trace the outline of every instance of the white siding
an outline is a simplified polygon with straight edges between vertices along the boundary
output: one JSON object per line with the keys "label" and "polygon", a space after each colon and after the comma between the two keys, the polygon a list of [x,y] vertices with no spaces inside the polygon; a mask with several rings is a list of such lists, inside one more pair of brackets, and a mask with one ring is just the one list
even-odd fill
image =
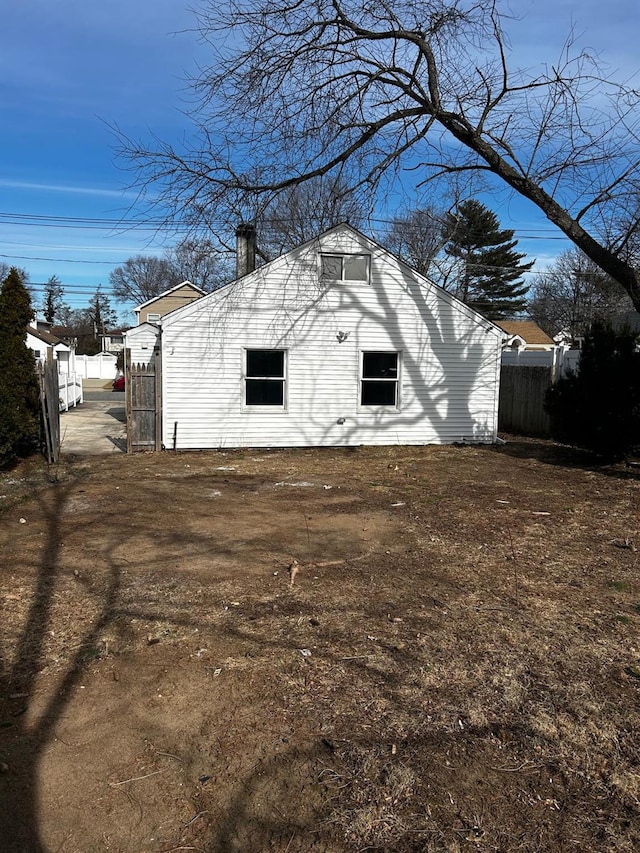
{"label": "white siding", "polygon": [[[344,225],[242,279],[168,316],[162,324],[164,444],[172,443],[175,423],[178,449],[248,446],[305,446],[375,444],[415,444],[494,440],[496,435],[501,331],[348,227]],[[286,408],[244,407],[244,353],[246,348],[283,348],[287,350]],[[359,407],[359,376],[361,351],[387,350],[400,352],[399,405],[397,409]],[[371,252],[371,282],[324,283],[318,280],[318,252]],[[339,331],[349,333],[342,343],[336,339]]]}
{"label": "white siding", "polygon": [[157,344],[159,332],[158,327],[146,323],[128,330],[125,336],[125,346],[130,349],[132,364],[143,364],[147,365],[153,360],[154,354],[154,348]]}

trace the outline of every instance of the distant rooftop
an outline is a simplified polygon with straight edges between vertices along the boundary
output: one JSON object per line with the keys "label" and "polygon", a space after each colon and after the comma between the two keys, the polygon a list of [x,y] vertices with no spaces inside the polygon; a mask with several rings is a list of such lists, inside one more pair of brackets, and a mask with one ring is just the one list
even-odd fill
{"label": "distant rooftop", "polygon": [[553,346],[554,342],[534,321],[528,320],[513,320],[509,321],[496,321],[496,324],[511,336],[516,335],[523,339],[528,344],[548,345]]}

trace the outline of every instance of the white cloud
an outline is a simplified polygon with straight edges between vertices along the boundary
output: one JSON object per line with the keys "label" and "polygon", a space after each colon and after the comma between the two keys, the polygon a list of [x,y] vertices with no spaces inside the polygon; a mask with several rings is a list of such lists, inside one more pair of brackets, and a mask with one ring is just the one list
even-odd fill
{"label": "white cloud", "polygon": [[114,190],[69,184],[52,184],[22,181],[16,181],[0,178],[0,187],[41,192],[64,193],[68,193],[95,196],[103,196],[122,199],[127,195],[134,195],[122,190]]}

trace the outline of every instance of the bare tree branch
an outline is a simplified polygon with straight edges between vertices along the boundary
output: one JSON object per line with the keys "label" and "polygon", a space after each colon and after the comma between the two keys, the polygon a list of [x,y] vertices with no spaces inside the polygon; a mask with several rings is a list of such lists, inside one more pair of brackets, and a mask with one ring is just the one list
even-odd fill
{"label": "bare tree branch", "polygon": [[212,61],[192,82],[198,101],[195,135],[178,147],[161,143],[153,148],[121,138],[122,149],[142,188],[153,187],[170,214],[195,225],[199,221],[264,210],[278,194],[306,181],[334,175],[348,163],[354,188],[368,188],[372,207],[383,184],[424,163],[417,184],[441,174],[472,171],[491,175],[533,203],[600,268],[621,284],[640,309],[640,281],[629,254],[629,228],[636,228],[640,182],[638,93],[628,83],[611,81],[589,54],[576,49],[574,32],[569,34],[558,62],[533,73],[510,67],[510,52],[505,30],[508,20],[498,4],[458,0],[377,0],[238,0],[224,5],[205,0],[198,13],[198,31],[212,49]]}

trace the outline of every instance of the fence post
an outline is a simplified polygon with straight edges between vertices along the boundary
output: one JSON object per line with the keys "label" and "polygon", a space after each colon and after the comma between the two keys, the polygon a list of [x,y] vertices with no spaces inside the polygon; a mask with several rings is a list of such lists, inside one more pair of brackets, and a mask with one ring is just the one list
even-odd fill
{"label": "fence post", "polygon": [[125,390],[125,404],[127,449],[127,453],[132,453],[132,416],[131,411],[132,403],[131,352],[130,348],[125,348],[124,353]]}
{"label": "fence post", "polygon": [[162,371],[161,348],[157,348],[153,361],[155,369],[155,450],[159,452],[162,448]]}

